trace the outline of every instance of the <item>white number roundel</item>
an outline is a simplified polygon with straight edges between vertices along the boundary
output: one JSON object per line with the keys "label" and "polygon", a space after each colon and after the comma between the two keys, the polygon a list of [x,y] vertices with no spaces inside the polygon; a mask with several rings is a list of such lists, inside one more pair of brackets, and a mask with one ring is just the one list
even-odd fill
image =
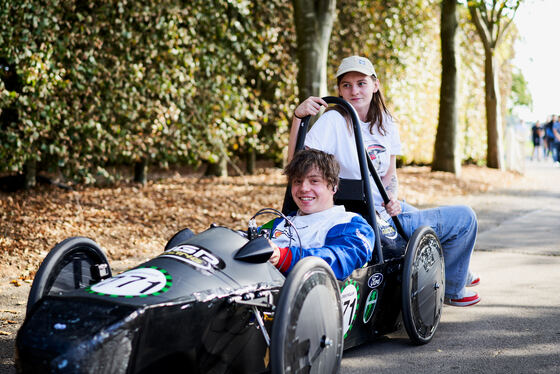
{"label": "white number roundel", "polygon": [[157,294],[167,291],[171,284],[171,278],[164,269],[152,268],[139,268],[130,270],[91,286],[91,292],[102,295],[129,297],[139,297]]}
{"label": "white number roundel", "polygon": [[341,296],[341,300],[343,312],[343,325],[344,337],[346,338],[353,325],[355,319],[358,306],[359,295],[358,291],[358,287],[359,287],[355,281],[348,281],[344,286],[342,290]]}

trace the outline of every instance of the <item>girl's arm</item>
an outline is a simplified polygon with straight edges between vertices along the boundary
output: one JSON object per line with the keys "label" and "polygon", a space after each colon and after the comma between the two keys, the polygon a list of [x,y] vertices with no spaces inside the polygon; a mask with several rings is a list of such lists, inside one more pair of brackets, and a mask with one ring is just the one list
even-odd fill
{"label": "girl's arm", "polygon": [[396,156],[391,154],[390,160],[390,164],[387,172],[385,176],[381,177],[382,182],[385,187],[390,200],[388,204],[383,204],[387,212],[391,216],[395,216],[399,215],[402,211],[401,204],[397,201],[398,195],[398,181],[396,169]]}
{"label": "girl's arm", "polygon": [[396,169],[396,155],[390,155],[390,164],[387,173],[381,179],[386,189],[391,200],[398,198],[398,179]]}
{"label": "girl's arm", "polygon": [[296,107],[292,120],[292,124],[289,137],[288,152],[288,157],[287,162],[290,162],[294,155],[298,132],[301,119],[309,115],[313,116],[318,114],[322,106],[327,107],[328,105],[323,99],[319,97],[315,97],[311,96],[304,101]]}

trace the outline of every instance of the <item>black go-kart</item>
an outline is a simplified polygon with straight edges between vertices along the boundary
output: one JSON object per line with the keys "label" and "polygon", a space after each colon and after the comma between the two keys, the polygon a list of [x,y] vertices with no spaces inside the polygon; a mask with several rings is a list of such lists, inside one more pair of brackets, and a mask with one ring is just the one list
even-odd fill
{"label": "black go-kart", "polygon": [[[386,199],[386,195],[369,157],[364,152],[356,115],[351,106],[340,98],[326,97],[328,103],[342,105],[352,116],[363,180],[341,180],[335,202],[362,214],[374,229],[376,236],[373,258],[367,265],[355,270],[345,281],[337,281],[331,269],[322,259],[311,257],[301,259],[286,278],[268,260],[272,252],[265,235],[266,230],[257,231],[252,218],[247,231],[238,231],[214,225],[197,235],[186,228],[171,238],[160,255],[118,275],[112,275],[106,255],[93,240],[83,237],[69,238],[56,245],[41,264],[31,287],[25,320],[16,337],[16,369],[18,373],[150,373],[155,372],[216,373],[333,373],[339,370],[343,351],[397,330],[402,322],[412,342],[425,345],[434,336],[440,319],[444,295],[444,266],[441,246],[435,233],[428,227],[419,228],[408,240],[396,220],[397,231],[375,215],[369,173]],[[309,116],[301,124],[296,149],[302,148],[309,121]],[[283,209],[284,213],[296,210],[288,188]]]}

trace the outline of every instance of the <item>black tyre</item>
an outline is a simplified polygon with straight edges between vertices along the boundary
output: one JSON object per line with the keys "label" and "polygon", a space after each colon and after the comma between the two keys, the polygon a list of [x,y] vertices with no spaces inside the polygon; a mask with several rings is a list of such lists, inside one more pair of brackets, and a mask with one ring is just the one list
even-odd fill
{"label": "black tyre", "polygon": [[185,228],[176,233],[167,243],[164,250],[167,250],[177,246],[183,243],[190,238],[195,235],[193,231],[188,228]]}
{"label": "black tyre", "polygon": [[337,282],[331,269],[325,261],[316,257],[307,257],[298,262],[287,278],[280,293],[275,315],[272,331],[271,348],[271,365],[272,373],[335,373],[339,370],[342,356],[343,346],[342,315],[340,296]]}
{"label": "black tyre", "polygon": [[422,226],[415,231],[408,243],[404,263],[402,279],[402,309],[403,323],[408,334],[413,343],[419,345],[428,343],[434,335],[439,324],[444,298],[445,276],[443,253],[441,245],[434,231],[430,227]]}
{"label": "black tyre", "polygon": [[37,272],[31,287],[27,305],[27,314],[31,310],[33,306],[42,298],[48,295],[56,295],[69,290],[77,289],[91,285],[111,276],[111,270],[106,256],[97,243],[88,238],[82,237],[71,237],[57,244],[44,259]]}

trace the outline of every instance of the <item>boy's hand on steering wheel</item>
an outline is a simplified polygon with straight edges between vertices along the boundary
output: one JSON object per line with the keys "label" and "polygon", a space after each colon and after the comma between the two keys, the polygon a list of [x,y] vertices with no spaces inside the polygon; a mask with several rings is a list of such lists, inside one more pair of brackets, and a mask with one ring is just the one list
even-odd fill
{"label": "boy's hand on steering wheel", "polygon": [[294,117],[301,119],[309,115],[313,116],[318,114],[322,106],[327,107],[328,105],[322,98],[318,97],[311,96],[305,100],[297,106],[294,112]]}
{"label": "boy's hand on steering wheel", "polygon": [[280,257],[280,251],[278,246],[269,239],[268,238],[270,246],[273,248],[273,253],[269,259],[269,262],[274,266],[276,266],[278,264]]}

